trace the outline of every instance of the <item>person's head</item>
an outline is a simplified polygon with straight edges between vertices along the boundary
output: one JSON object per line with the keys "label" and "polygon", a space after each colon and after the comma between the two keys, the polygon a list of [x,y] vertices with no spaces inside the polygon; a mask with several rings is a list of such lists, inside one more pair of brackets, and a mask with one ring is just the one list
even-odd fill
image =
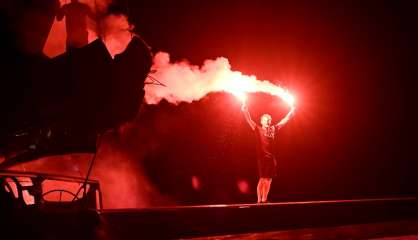
{"label": "person's head", "polygon": [[271,125],[272,118],[271,117],[269,114],[263,114],[260,119],[260,122],[263,127],[267,127]]}

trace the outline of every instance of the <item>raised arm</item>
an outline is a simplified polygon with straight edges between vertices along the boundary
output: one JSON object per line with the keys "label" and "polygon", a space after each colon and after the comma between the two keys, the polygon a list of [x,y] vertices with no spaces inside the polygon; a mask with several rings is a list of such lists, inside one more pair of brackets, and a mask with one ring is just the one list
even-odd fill
{"label": "raised arm", "polygon": [[248,108],[245,102],[244,102],[241,108],[242,112],[243,110],[244,116],[245,118],[248,123],[252,129],[253,130],[255,130],[256,126],[256,124],[251,118],[250,114],[248,110]]}
{"label": "raised arm", "polygon": [[277,129],[279,129],[285,125],[294,115],[295,109],[296,108],[292,106],[291,109],[285,117],[279,122],[275,125]]}

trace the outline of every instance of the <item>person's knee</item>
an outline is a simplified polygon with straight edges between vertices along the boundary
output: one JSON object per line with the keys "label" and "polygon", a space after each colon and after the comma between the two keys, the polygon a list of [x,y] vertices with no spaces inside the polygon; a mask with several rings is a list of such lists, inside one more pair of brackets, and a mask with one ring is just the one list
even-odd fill
{"label": "person's knee", "polygon": [[272,179],[270,178],[260,178],[260,182],[265,183],[263,184],[271,183]]}

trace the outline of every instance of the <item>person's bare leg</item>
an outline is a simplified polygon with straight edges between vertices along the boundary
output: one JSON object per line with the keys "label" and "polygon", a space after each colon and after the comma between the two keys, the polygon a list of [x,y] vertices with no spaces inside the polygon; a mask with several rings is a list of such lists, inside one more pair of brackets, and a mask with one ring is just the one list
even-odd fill
{"label": "person's bare leg", "polygon": [[262,190],[263,186],[262,181],[263,183],[262,178],[260,178],[258,182],[257,189],[257,203],[261,203],[262,197]]}
{"label": "person's bare leg", "polygon": [[272,180],[272,178],[265,178],[264,181],[262,193],[262,202],[267,202],[268,195],[270,188]]}
{"label": "person's bare leg", "polygon": [[260,187],[259,192],[260,193],[259,202],[261,203],[263,202],[263,198],[265,189],[265,185],[266,183],[265,178],[260,178],[259,181],[259,189]]}

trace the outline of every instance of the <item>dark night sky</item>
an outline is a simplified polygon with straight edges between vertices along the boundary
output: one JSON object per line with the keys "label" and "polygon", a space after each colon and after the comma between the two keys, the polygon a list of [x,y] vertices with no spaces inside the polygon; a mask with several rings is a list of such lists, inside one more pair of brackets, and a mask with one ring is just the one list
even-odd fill
{"label": "dark night sky", "polygon": [[[309,1],[296,3],[273,1],[182,1],[178,2],[154,1],[142,2],[130,1],[131,13],[138,30],[155,50],[169,52],[174,59],[187,59],[194,64],[201,64],[205,58],[228,57],[233,69],[248,74],[254,74],[260,79],[278,80],[287,86],[297,95],[299,112],[295,119],[279,134],[279,179],[274,183],[273,194],[277,199],[296,198],[371,196],[416,193],[417,144],[418,140],[416,97],[417,34],[418,6],[414,1],[386,4],[381,1],[341,2],[314,3]],[[231,134],[227,123],[216,125],[218,118],[228,118],[228,112],[240,118],[238,106],[225,106],[214,116],[198,102],[175,110],[177,114],[169,114],[166,121],[191,121],[186,124],[176,124],[181,128],[210,128],[207,132],[202,130],[202,138],[212,138],[204,133],[215,131],[218,136]],[[251,172],[244,165],[251,166],[251,141],[241,138],[252,138],[242,118],[233,123],[239,125],[238,136],[232,136],[226,142],[240,147],[226,147],[237,160],[228,164],[225,159],[209,164],[214,174],[220,169],[229,167],[236,169]],[[185,152],[200,149],[193,137],[184,137]],[[167,157],[177,163],[187,160],[179,160],[184,152],[180,150]],[[165,141],[178,139],[178,134],[166,135]],[[253,107],[255,116],[262,110]],[[211,150],[203,147],[205,153],[211,155]],[[202,162],[208,160],[189,158]],[[211,97],[207,102],[216,103]],[[188,133],[186,129],[177,134]],[[227,175],[234,171],[225,170]]]}

